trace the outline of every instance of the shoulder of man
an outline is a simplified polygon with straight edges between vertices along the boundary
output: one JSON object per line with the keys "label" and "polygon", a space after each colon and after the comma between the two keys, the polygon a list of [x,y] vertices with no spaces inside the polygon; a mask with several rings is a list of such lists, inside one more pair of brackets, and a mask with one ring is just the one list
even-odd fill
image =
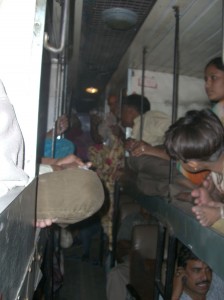
{"label": "shoulder of man", "polygon": [[211,285],[206,297],[207,300],[211,300],[215,299],[216,300],[220,300],[224,299],[224,282],[213,270],[213,273]]}
{"label": "shoulder of man", "polygon": [[167,114],[161,111],[157,110],[151,110],[147,112],[146,111],[146,115],[148,115],[152,117],[167,118],[171,119],[169,118],[171,117]]}

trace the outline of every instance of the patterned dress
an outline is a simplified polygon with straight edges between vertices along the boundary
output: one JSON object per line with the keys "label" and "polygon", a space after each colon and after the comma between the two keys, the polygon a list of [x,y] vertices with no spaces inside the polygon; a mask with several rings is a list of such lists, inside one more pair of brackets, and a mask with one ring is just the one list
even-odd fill
{"label": "patterned dress", "polygon": [[112,223],[113,209],[114,187],[117,172],[124,167],[124,146],[122,141],[117,137],[111,134],[110,139],[110,143],[106,144],[96,144],[90,147],[88,154],[89,160],[93,163],[93,167],[95,167],[98,175],[105,185],[109,193],[109,200],[110,200],[108,213],[102,217],[101,222],[104,229],[104,232],[108,235],[110,247],[112,240]]}

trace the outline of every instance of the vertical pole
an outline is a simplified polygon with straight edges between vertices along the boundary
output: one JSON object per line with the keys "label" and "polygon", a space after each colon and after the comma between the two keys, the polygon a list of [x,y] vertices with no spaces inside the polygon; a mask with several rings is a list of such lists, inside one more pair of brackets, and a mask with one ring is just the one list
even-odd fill
{"label": "vertical pole", "polygon": [[62,95],[62,114],[64,114],[68,115],[69,113],[69,108],[67,96],[68,84],[67,85],[68,77],[68,58],[69,52],[68,54],[69,44],[69,33],[70,25],[71,13],[74,13],[70,11],[67,16],[67,25],[65,35],[66,39],[65,40],[65,47],[63,51],[63,60],[62,58],[63,66],[63,76]]}
{"label": "vertical pole", "polygon": [[222,2],[222,61],[224,64],[224,0]]}
{"label": "vertical pole", "polygon": [[57,76],[56,85],[55,90],[56,88],[55,109],[54,117],[55,121],[54,126],[52,134],[52,145],[51,149],[52,157],[55,158],[55,153],[56,141],[57,135],[56,137],[57,129],[57,121],[59,116],[61,116],[64,111],[63,104],[63,100],[64,100],[63,96],[63,92],[65,87],[64,85],[65,81],[65,45],[67,41],[68,37],[68,25],[69,19],[68,15],[69,5],[69,1],[66,1],[63,5],[61,12],[61,19],[63,20],[63,24],[61,24],[61,31],[63,35],[63,40],[64,40],[63,44],[64,44],[63,48],[58,52],[58,51],[55,53],[62,53],[57,56]]}
{"label": "vertical pole", "polygon": [[179,7],[175,7],[177,6],[173,7],[175,14],[176,22],[175,29],[175,33],[174,52],[174,61],[173,72],[174,76],[173,79],[173,95],[172,114],[172,123],[174,123],[176,121],[177,117],[178,97],[178,90],[179,72]]}
{"label": "vertical pole", "polygon": [[143,105],[144,91],[144,87],[145,71],[145,57],[147,52],[146,47],[143,48],[142,63],[142,74],[141,91],[141,112],[140,129],[140,140],[142,140],[143,132]]}
{"label": "vertical pole", "polygon": [[[57,113],[58,103],[58,75],[59,77],[58,71],[58,67],[59,67],[57,58],[53,58],[51,61],[51,77],[54,69],[55,74],[56,72],[56,75],[52,84],[54,87],[54,103],[50,103],[50,105],[54,105],[54,124],[52,132],[52,138],[51,153],[51,157],[54,158],[55,156],[55,151],[56,135],[57,121],[56,123],[58,112]],[[52,65],[53,67],[53,71],[52,69]]]}
{"label": "vertical pole", "polygon": [[[175,26],[175,32],[174,51],[174,58],[173,77],[173,92],[172,111],[172,123],[174,123],[175,122],[177,118],[178,98],[178,92],[179,72],[179,7],[175,6],[173,8],[175,13],[175,17],[176,21]],[[173,176],[173,161],[171,158],[170,163],[169,182],[170,183],[172,182]]]}
{"label": "vertical pole", "polygon": [[118,118],[120,123],[121,118],[121,114],[122,106],[123,92],[121,88],[119,95],[119,113]]}
{"label": "vertical pole", "polygon": [[155,281],[155,291],[153,300],[158,300],[159,298],[160,293],[164,299],[165,292],[165,288],[164,285],[162,281],[162,271],[164,259],[164,254],[165,244],[166,234],[167,230],[162,223],[159,222],[159,233],[157,247],[156,262]]}
{"label": "vertical pole", "polygon": [[117,180],[115,181],[114,190],[113,208],[112,227],[112,248],[111,255],[110,266],[111,268],[115,266],[116,254],[117,236],[118,230],[119,214],[119,210],[120,192],[120,187],[119,180]]}
{"label": "vertical pole", "polygon": [[165,291],[164,300],[167,300],[171,299],[172,292],[173,278],[175,268],[175,264],[177,248],[177,240],[175,236],[171,234],[169,236],[168,252],[167,263],[166,279],[165,286]]}
{"label": "vertical pole", "polygon": [[58,87],[58,93],[57,110],[57,116],[56,121],[58,118],[58,117],[62,115],[62,98],[63,82],[63,55],[60,55],[59,62],[59,69],[58,84],[57,89]]}
{"label": "vertical pole", "polygon": [[66,62],[64,64],[64,76],[63,91],[62,108],[62,114],[68,114],[69,112],[68,106],[69,108],[69,106],[67,102],[68,101],[67,96],[67,87],[68,71],[68,66]]}

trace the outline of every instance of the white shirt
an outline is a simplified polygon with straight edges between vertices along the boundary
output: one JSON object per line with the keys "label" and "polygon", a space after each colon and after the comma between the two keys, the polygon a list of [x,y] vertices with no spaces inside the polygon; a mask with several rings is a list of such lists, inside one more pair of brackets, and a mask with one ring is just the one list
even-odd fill
{"label": "white shirt", "polygon": [[[206,300],[223,300],[224,298],[224,281],[213,272],[212,280],[210,288],[206,296]],[[179,300],[193,300],[184,292],[183,292]],[[159,300],[161,300],[163,299],[161,295],[159,296]]]}
{"label": "white shirt", "polygon": [[[162,112],[156,111],[147,111],[143,116],[143,133],[142,137],[143,141],[144,141],[154,146],[163,144],[164,140],[164,134],[165,132],[169,127],[171,123],[171,120],[169,116]],[[132,138],[138,140],[140,139],[140,131],[141,117],[139,116],[134,120],[134,124],[132,132]]]}

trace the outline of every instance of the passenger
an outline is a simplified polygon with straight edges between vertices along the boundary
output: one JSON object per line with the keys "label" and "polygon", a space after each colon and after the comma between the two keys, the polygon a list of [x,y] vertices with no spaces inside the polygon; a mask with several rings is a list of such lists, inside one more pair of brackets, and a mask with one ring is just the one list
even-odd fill
{"label": "passenger", "polygon": [[88,148],[94,144],[90,134],[90,127],[89,118],[88,114],[79,117],[77,113],[74,111],[72,111],[70,119],[70,125],[69,129],[65,132],[65,137],[71,141],[72,141],[75,146],[75,154],[85,162],[89,160],[88,155]]}
{"label": "passenger", "polygon": [[[219,106],[214,107],[215,105],[224,101],[224,66],[222,62],[222,58],[220,57],[216,57],[209,61],[205,68],[204,76],[205,80],[205,89],[206,93],[214,108],[214,112],[218,114],[219,118],[220,116],[220,111],[218,111]],[[223,107],[221,111],[222,113],[223,111]]]}
{"label": "passenger", "polygon": [[150,110],[150,103],[146,97],[143,97],[143,102],[142,107],[143,111],[143,126],[142,139],[140,139],[141,110],[141,106],[142,96],[137,94],[133,94],[128,96],[123,100],[122,105],[122,111],[121,118],[123,126],[132,128],[131,138],[127,140],[125,148],[129,151],[132,156],[151,155],[159,157],[170,160],[163,148],[161,149],[154,146],[162,145],[164,140],[164,134],[171,122],[171,118],[163,112]]}
{"label": "passenger", "polygon": [[222,280],[212,271],[210,267],[193,254],[191,250],[184,246],[182,246],[179,251],[177,259],[177,267],[176,271],[174,275],[173,283],[173,287],[171,300],[209,300],[222,300],[224,293],[224,284]]}
{"label": "passenger", "polygon": [[[122,104],[122,111],[121,118],[123,126],[132,128],[131,136],[125,143],[125,148],[130,154],[127,160],[128,169],[124,170],[124,175],[120,177],[122,181],[129,186],[136,186],[137,190],[149,196],[168,196],[169,172],[170,165],[169,162],[169,158],[163,146],[164,136],[165,131],[167,130],[171,122],[171,120],[169,116],[162,112],[150,110],[150,103],[147,98],[137,94],[133,94],[124,98]],[[143,114],[143,126],[142,137],[140,137],[141,117],[141,111]],[[129,176],[125,170],[134,172],[134,176]],[[133,183],[126,179],[128,177],[131,181],[134,177]]]}
{"label": "passenger", "polygon": [[91,132],[93,141],[97,144],[103,144],[103,143],[107,145],[113,143],[113,136],[119,137],[123,138],[124,134],[121,127],[119,123],[120,121],[120,115],[119,100],[117,96],[112,94],[111,96],[110,94],[107,100],[107,103],[109,107],[109,112],[106,114],[104,118],[100,117],[96,113],[92,113],[90,116],[91,122]]}
{"label": "passenger", "polygon": [[119,123],[120,121],[120,113],[119,100],[117,96],[115,95],[110,95],[108,98],[107,102],[109,107],[109,111],[106,115],[103,121],[103,122],[100,123],[98,127],[99,133],[103,139],[104,142],[109,143],[114,141],[108,141],[108,137],[110,140],[110,136],[113,135],[122,138],[124,137],[124,133]]}
{"label": "passenger", "polygon": [[[165,142],[164,144],[169,155],[176,160],[180,161],[182,167],[188,171],[193,173],[205,170],[211,171],[212,182],[206,180],[203,187],[198,188],[192,191],[191,195],[196,199],[195,202],[196,205],[192,209],[196,216],[202,226],[210,226],[214,224],[215,227],[220,225],[220,221],[217,225],[216,221],[220,219],[224,219],[224,204],[220,202],[220,196],[223,200],[224,188],[224,183],[223,176],[224,172],[223,168],[224,162],[224,129],[222,124],[219,119],[210,109],[198,111],[195,110],[187,112],[185,116],[181,118],[169,128],[165,135]],[[219,192],[219,198],[214,195],[212,184],[213,181],[216,188],[215,192]]]}
{"label": "passenger", "polygon": [[48,130],[44,143],[44,152],[43,156],[46,157],[50,157],[61,158],[66,157],[66,156],[71,154],[75,154],[75,147],[74,143],[69,140],[65,138],[59,137],[67,131],[69,127],[69,123],[68,118],[66,115],[61,115],[57,120],[56,124],[55,141],[54,154],[53,156],[52,150],[52,146],[53,138],[52,140],[53,133],[53,129]]}
{"label": "passenger", "polygon": [[110,112],[108,112],[103,120],[96,115],[91,115],[92,133],[92,137],[96,144],[90,147],[88,152],[88,156],[93,165],[97,173],[106,186],[104,187],[108,190],[110,201],[110,205],[109,210],[106,215],[102,217],[102,224],[104,231],[108,236],[110,248],[112,241],[112,221],[113,209],[114,189],[114,185],[116,178],[117,173],[124,167],[124,147],[122,137],[122,130],[119,123],[119,108],[118,97],[114,95],[110,95],[108,99],[108,105],[110,108]]}
{"label": "passenger", "polygon": [[[52,147],[52,143],[53,129],[48,129],[44,143],[44,154],[41,159],[41,163],[39,169],[39,175],[50,172],[55,171],[70,169],[74,167],[84,167],[88,168],[91,167],[91,163],[84,164],[78,157],[73,154],[75,149],[74,144],[70,141],[63,138],[57,139],[58,136],[65,133],[69,126],[68,119],[66,115],[61,115],[57,120],[56,124],[55,143],[55,151],[53,159]],[[42,228],[51,224],[56,221],[56,218],[52,219],[47,219],[45,220],[37,219],[36,226]],[[39,203],[37,207],[39,211]],[[50,123],[48,122],[48,128]],[[52,127],[55,124],[51,124]]]}

